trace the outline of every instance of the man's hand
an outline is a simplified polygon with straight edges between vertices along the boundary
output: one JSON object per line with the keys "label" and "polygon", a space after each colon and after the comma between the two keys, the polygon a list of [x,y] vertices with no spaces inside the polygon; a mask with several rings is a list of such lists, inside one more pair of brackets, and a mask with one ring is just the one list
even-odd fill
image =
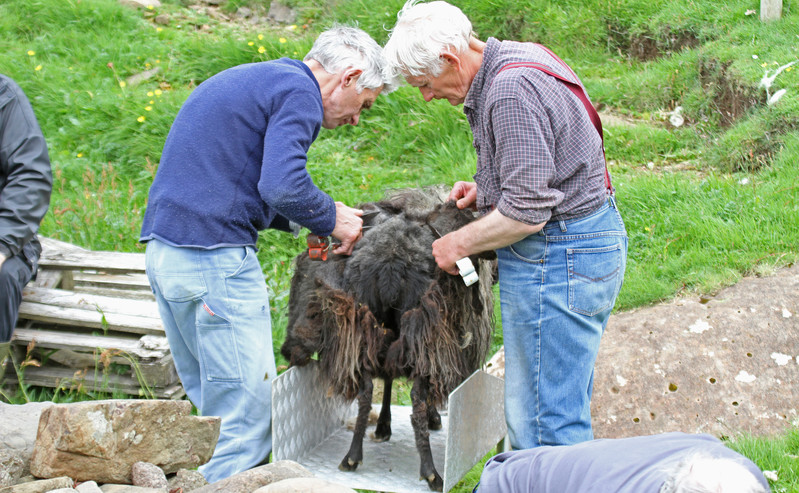
{"label": "man's hand", "polygon": [[432,245],[432,253],[439,268],[453,275],[457,275],[459,272],[456,262],[462,258],[467,256],[462,244],[457,238],[457,232],[452,232],[434,241]]}
{"label": "man's hand", "polygon": [[476,209],[477,188],[476,183],[459,181],[455,183],[447,199],[456,201],[456,204],[459,209],[463,209],[469,207],[473,209]]}
{"label": "man's hand", "polygon": [[335,202],[336,208],[336,221],[332,236],[341,242],[332,252],[336,254],[350,255],[355,245],[362,237],[362,227],[363,221],[361,217],[364,214],[362,210],[349,207],[340,202]]}

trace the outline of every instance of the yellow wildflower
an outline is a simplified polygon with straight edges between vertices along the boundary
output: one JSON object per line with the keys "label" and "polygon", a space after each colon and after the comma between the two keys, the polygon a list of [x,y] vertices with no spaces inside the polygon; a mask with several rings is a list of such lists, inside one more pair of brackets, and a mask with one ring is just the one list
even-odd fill
{"label": "yellow wildflower", "polygon": [[139,116],[137,119],[137,121],[141,123],[145,121],[145,117],[143,116]]}
{"label": "yellow wildflower", "polygon": [[279,37],[279,42],[282,43],[286,43],[287,41],[287,39],[282,37],[280,39]]}
{"label": "yellow wildflower", "polygon": [[78,152],[80,153],[77,153],[76,157],[80,158],[83,157],[83,153],[82,152]]}
{"label": "yellow wildflower", "polygon": [[146,105],[145,109],[144,107],[145,111],[151,111],[152,109],[152,107],[148,105],[147,107]]}
{"label": "yellow wildflower", "polygon": [[34,70],[36,71],[40,71],[42,69],[42,65],[40,64],[41,65],[37,65]]}
{"label": "yellow wildflower", "polygon": [[162,90],[158,89],[157,89],[154,91],[156,96],[160,96],[162,94]]}
{"label": "yellow wildflower", "polygon": [[147,94],[148,97],[153,97],[154,93],[152,91],[148,91]]}
{"label": "yellow wildflower", "polygon": [[248,46],[254,46],[255,43],[253,41],[249,41],[251,42],[248,42]]}
{"label": "yellow wildflower", "polygon": [[266,50],[264,46],[259,46],[258,51],[260,53],[264,53]]}
{"label": "yellow wildflower", "polygon": [[33,50],[28,50],[27,53],[29,56],[33,56],[37,53]]}
{"label": "yellow wildflower", "polygon": [[125,81],[119,81],[119,86],[122,88],[126,87],[126,85],[127,85]]}
{"label": "yellow wildflower", "polygon": [[264,36],[262,34],[258,34],[257,36],[258,40],[263,40],[264,38]]}

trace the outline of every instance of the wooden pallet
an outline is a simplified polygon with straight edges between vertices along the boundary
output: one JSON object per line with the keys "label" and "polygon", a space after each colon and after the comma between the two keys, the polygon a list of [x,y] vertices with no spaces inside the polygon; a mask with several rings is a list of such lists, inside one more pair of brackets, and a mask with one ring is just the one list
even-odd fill
{"label": "wooden pallet", "polygon": [[37,279],[25,287],[18,323],[11,340],[17,366],[25,360],[38,362],[40,366],[26,365],[21,373],[25,384],[54,388],[115,392],[158,398],[179,398],[185,395],[178,379],[155,301],[144,271],[144,255],[139,253],[104,252],[87,250],[65,242],[40,237],[43,248]]}

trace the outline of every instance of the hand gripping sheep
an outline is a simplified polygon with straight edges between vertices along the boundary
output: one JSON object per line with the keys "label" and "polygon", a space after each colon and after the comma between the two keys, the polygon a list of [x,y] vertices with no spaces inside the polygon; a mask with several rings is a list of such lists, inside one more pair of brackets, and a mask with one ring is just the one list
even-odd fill
{"label": "hand gripping sheep", "polygon": [[364,236],[356,245],[351,256],[330,255],[326,261],[312,261],[307,251],[298,256],[290,293],[287,337],[280,351],[292,365],[304,365],[317,353],[322,375],[329,377],[331,391],[358,402],[358,411],[352,444],[338,468],[353,472],[363,460],[362,446],[372,401],[373,377],[384,379],[384,397],[374,436],[376,440],[385,441],[391,437],[390,397],[393,378],[406,377],[412,382],[412,424],[421,461],[420,474],[432,490],[442,491],[443,482],[434,465],[429,440],[429,430],[441,429],[441,419],[436,408],[444,404],[450,392],[485,362],[493,329],[493,306],[492,291],[494,251],[471,258],[473,272],[465,261],[460,267],[463,278],[440,271],[432,256],[432,244],[435,239],[476,219],[471,212],[457,209],[454,202],[444,202],[434,189],[400,191],[384,201],[359,205],[364,211]]}

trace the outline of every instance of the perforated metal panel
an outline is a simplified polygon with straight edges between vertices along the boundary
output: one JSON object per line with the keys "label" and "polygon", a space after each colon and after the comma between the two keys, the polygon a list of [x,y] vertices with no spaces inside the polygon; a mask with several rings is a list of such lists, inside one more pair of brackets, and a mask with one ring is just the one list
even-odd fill
{"label": "perforated metal panel", "polygon": [[[355,472],[339,471],[338,465],[348,451],[352,438],[352,433],[346,423],[357,415],[357,404],[328,396],[324,381],[318,373],[318,365],[313,363],[305,367],[288,369],[273,382],[273,455],[275,460],[289,459],[298,462],[319,477],[358,489],[398,493],[429,492],[426,481],[419,479],[419,460],[410,418],[411,406],[392,406],[392,436],[388,442],[375,442],[370,439],[375,427],[370,426],[364,440],[364,461]],[[442,412],[442,430],[429,432],[435,467],[444,479],[444,491],[448,491],[487,453],[506,435],[503,398],[503,381],[478,370],[449,396],[449,409]],[[380,405],[372,405],[377,413]]]}

